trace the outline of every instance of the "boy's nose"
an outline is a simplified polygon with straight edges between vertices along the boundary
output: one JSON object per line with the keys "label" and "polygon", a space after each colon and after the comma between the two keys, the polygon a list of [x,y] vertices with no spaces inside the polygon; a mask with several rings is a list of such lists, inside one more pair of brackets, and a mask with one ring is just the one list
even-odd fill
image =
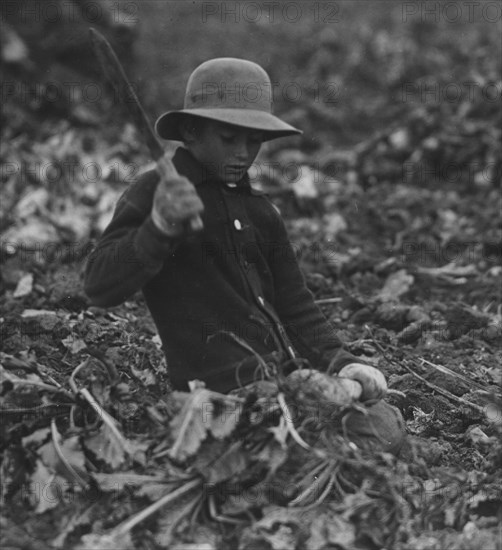
{"label": "boy's nose", "polygon": [[246,160],[249,154],[247,142],[245,139],[242,139],[237,142],[235,149],[235,155],[237,159],[242,160]]}

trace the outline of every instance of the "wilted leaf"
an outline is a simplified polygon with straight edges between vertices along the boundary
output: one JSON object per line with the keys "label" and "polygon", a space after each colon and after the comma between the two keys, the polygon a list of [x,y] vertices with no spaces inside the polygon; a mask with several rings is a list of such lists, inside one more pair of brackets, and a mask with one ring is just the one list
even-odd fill
{"label": "wilted leaf", "polygon": [[0,53],[2,60],[6,63],[21,63],[27,61],[29,54],[29,50],[25,43],[14,30],[4,21],[2,25],[2,32],[3,36]]}
{"label": "wilted leaf", "polygon": [[281,416],[279,425],[272,427],[268,428],[268,431],[272,433],[274,437],[275,441],[276,441],[280,444],[282,448],[286,448],[286,442],[289,432],[286,421],[283,416]]}
{"label": "wilted leaf", "polygon": [[172,490],[173,482],[168,479],[164,476],[153,476],[136,474],[133,472],[124,472],[122,473],[97,473],[93,474],[94,479],[96,480],[100,489],[105,492],[112,492],[119,493],[128,487],[133,487],[135,496],[145,496],[154,502]]}
{"label": "wilted leaf", "polygon": [[49,436],[50,432],[50,428],[44,428],[37,430],[28,436],[22,438],[22,442],[23,446],[28,448],[32,446],[38,448]]}
{"label": "wilted leaf", "polygon": [[213,439],[205,442],[202,452],[197,453],[192,463],[192,467],[200,472],[204,472],[207,468],[221,456],[223,455],[228,448],[228,442],[223,440],[217,440]]}
{"label": "wilted leaf", "polygon": [[335,240],[338,234],[343,231],[347,231],[348,225],[344,217],[340,214],[335,212],[330,214],[323,217],[324,227],[324,232],[326,239],[331,240]]}
{"label": "wilted leaf", "polygon": [[93,477],[97,482],[100,489],[105,492],[118,491],[122,491],[127,486],[139,486],[152,483],[160,483],[166,479],[161,476],[153,476],[137,474],[133,472],[119,472],[117,473],[94,473]]}
{"label": "wilted leaf", "polygon": [[216,438],[220,439],[229,435],[237,425],[240,415],[240,402],[202,388],[199,388],[190,393],[182,409],[173,419],[170,424],[172,434],[174,441],[169,453],[174,460],[184,460],[195,453],[209,432]]}
{"label": "wilted leaf", "polygon": [[48,310],[41,310],[27,309],[22,312],[21,317],[25,322],[31,324],[32,323],[38,327],[41,330],[49,332],[53,330],[56,325],[59,321],[59,317],[54,311]]}
{"label": "wilted leaf", "polygon": [[209,399],[209,391],[202,389],[192,393],[180,413],[174,417],[170,424],[171,431],[174,438],[174,442],[169,451],[170,456],[174,459],[183,460],[192,455],[198,450],[202,441],[206,438],[207,430],[206,415],[213,413],[214,406]]}
{"label": "wilted leaf", "polygon": [[79,544],[75,546],[75,550],[133,550],[137,547],[133,543],[131,537],[130,532],[123,534],[104,534],[102,535],[93,533],[83,536]]}
{"label": "wilted leaf", "polygon": [[31,218],[22,225],[13,226],[6,230],[1,236],[2,246],[4,251],[9,254],[15,254],[21,246],[25,250],[40,250],[44,245],[59,243],[60,239],[57,231],[52,224],[37,218]]}
{"label": "wilted leaf", "polygon": [[476,426],[466,432],[465,437],[473,443],[476,444],[485,444],[490,442],[490,438],[486,434],[479,426]]}
{"label": "wilted leaf", "polygon": [[97,458],[105,462],[114,469],[119,468],[125,461],[127,457],[127,451],[132,450],[129,443],[125,447],[123,441],[118,438],[113,430],[104,422],[99,431],[94,435],[85,439],[85,444],[86,448],[93,452]]}
{"label": "wilted leaf", "polygon": [[426,413],[417,407],[413,407],[413,414],[414,418],[406,423],[408,431],[413,434],[419,435],[427,430],[435,416],[434,411]]}
{"label": "wilted leaf", "polygon": [[[85,466],[85,457],[82,450],[78,436],[73,436],[62,441],[62,437],[58,433],[58,442],[60,446],[60,450],[65,459],[78,476],[84,481],[88,481],[88,475]],[[54,472],[72,482],[76,483],[77,481],[71,472],[69,472],[57,453],[53,441],[51,440],[39,449],[38,453],[44,464]]]}
{"label": "wilted leaf", "polygon": [[16,298],[23,297],[28,295],[32,292],[33,286],[33,281],[34,279],[33,274],[29,273],[23,276],[19,281],[13,294],[13,297]]}
{"label": "wilted leaf", "polygon": [[173,548],[174,537],[178,526],[191,512],[200,499],[200,495],[190,492],[183,499],[177,502],[176,506],[172,506],[162,511],[158,521],[158,525],[159,527],[155,537],[156,543],[162,548]]}
{"label": "wilted leaf", "polygon": [[24,220],[44,210],[47,206],[50,200],[50,193],[46,188],[42,187],[30,188],[17,203],[14,212],[17,217]]}
{"label": "wilted leaf", "polygon": [[60,532],[56,538],[51,541],[51,546],[58,548],[66,548],[68,547],[66,539],[77,528],[81,526],[86,526],[91,524],[91,520],[90,507],[85,510],[74,514],[69,518],[62,518],[60,525]]}
{"label": "wilted leaf", "polygon": [[145,483],[137,487],[134,491],[134,495],[141,497],[147,497],[150,501],[155,502],[164,496],[173,491],[173,487],[177,487],[174,482],[160,481],[162,482],[149,483]]}
{"label": "wilted leaf", "polygon": [[41,460],[37,460],[35,470],[31,476],[29,487],[29,499],[31,503],[35,508],[35,513],[40,514],[55,507],[63,500],[65,492],[70,489],[70,484],[66,479],[56,474],[46,467]]}
{"label": "wilted leaf", "polygon": [[487,367],[486,372],[491,379],[492,382],[500,387],[501,385],[502,387],[502,369],[498,368],[488,368]]}
{"label": "wilted leaf", "polygon": [[286,448],[276,441],[272,441],[267,445],[254,457],[257,460],[266,464],[268,472],[268,477],[271,477],[276,471],[286,460],[288,456],[287,447]]}
{"label": "wilted leaf", "polygon": [[466,283],[468,277],[472,277],[477,275],[478,271],[475,265],[460,266],[452,262],[450,263],[440,267],[425,267],[419,266],[416,268],[418,274],[432,277],[437,279],[444,283],[456,285]]}
{"label": "wilted leaf", "polygon": [[140,369],[136,369],[133,364],[130,364],[131,371],[133,375],[137,377],[141,382],[147,386],[153,386],[157,384],[157,381],[155,375],[150,368]]}
{"label": "wilted leaf", "polygon": [[208,526],[199,524],[196,524],[190,527],[190,542],[184,543],[174,541],[169,547],[169,550],[217,550],[222,547],[221,536]]}
{"label": "wilted leaf", "polygon": [[88,238],[92,225],[87,208],[74,204],[69,198],[62,203],[59,211],[54,214],[50,215],[50,220],[55,227],[69,240],[80,242]]}
{"label": "wilted leaf", "polygon": [[71,335],[61,340],[61,342],[73,355],[87,348],[87,345],[82,339],[76,338]]}
{"label": "wilted leaf", "polygon": [[[9,390],[13,387],[14,391],[17,387],[15,386],[28,388],[31,390],[30,397],[34,397],[39,403],[38,389],[31,385],[30,383],[37,384],[43,384],[43,382],[39,376],[33,373],[29,373],[23,378],[7,370],[0,363],[0,384],[5,386],[5,390]],[[28,398],[28,392],[22,394],[22,399]],[[3,401],[4,396],[0,396],[0,401]]]}
{"label": "wilted leaf", "polygon": [[0,494],[0,508],[4,508],[9,497],[17,491],[23,484],[27,476],[27,470],[29,466],[25,459],[25,450],[20,446],[12,446],[3,450],[3,458],[0,467],[0,479],[2,484]]}
{"label": "wilted leaf", "polygon": [[42,317],[48,316],[51,317],[56,316],[56,311],[46,310],[27,309],[22,312],[21,317],[24,319],[36,319]]}
{"label": "wilted leaf", "polygon": [[314,518],[310,526],[310,536],[306,542],[305,546],[306,550],[318,550],[322,548],[336,548],[340,550],[351,550],[355,549],[355,541],[356,535],[354,525],[350,522],[337,515],[333,512],[320,515]]}
{"label": "wilted leaf", "polygon": [[298,543],[301,532],[309,523],[309,512],[300,512],[290,509],[270,506],[263,509],[263,518],[256,522],[250,527],[245,529],[241,537],[239,547],[241,549],[264,548],[275,550],[290,550],[294,548],[298,548]]}
{"label": "wilted leaf", "polygon": [[37,533],[33,533],[31,529],[27,529],[25,523],[11,520],[3,515],[0,518],[0,547],[3,550],[52,550],[52,548],[43,541]]}
{"label": "wilted leaf", "polygon": [[227,480],[245,471],[249,464],[249,453],[247,453],[243,450],[241,442],[235,442],[224,453],[209,465],[205,471],[201,472],[209,483],[218,483],[222,481]]}
{"label": "wilted leaf", "polygon": [[318,190],[315,183],[316,173],[307,165],[303,165],[299,167],[299,173],[294,175],[295,179],[292,184],[293,191],[296,197],[300,199],[315,199],[318,195]]}
{"label": "wilted leaf", "polygon": [[394,300],[396,300],[408,291],[414,282],[414,278],[412,275],[408,274],[406,270],[402,269],[390,275],[389,275],[383,287],[376,297],[383,302]]}
{"label": "wilted leaf", "polygon": [[212,401],[215,403],[215,408],[209,419],[208,431],[217,439],[222,439],[230,435],[235,428],[239,420],[242,410],[241,403],[231,400],[227,401],[224,399],[216,399]]}

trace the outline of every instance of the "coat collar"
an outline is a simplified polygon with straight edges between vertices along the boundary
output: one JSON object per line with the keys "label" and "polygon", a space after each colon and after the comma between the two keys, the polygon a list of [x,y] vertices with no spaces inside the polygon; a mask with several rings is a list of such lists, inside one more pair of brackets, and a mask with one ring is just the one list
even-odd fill
{"label": "coat collar", "polygon": [[[200,185],[208,183],[226,186],[213,177],[209,176],[203,165],[198,162],[188,149],[180,146],[175,152],[172,160],[176,168],[180,174],[188,178],[196,187]],[[237,184],[235,188],[241,190],[245,189],[249,191],[251,188],[247,172]]]}

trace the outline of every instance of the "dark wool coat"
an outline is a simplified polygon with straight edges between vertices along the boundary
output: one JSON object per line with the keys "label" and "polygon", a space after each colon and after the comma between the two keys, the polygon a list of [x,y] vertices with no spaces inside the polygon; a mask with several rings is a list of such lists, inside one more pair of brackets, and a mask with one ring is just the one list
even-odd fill
{"label": "dark wool coat", "polygon": [[205,207],[202,217],[204,228],[201,232],[179,240],[168,239],[155,226],[150,215],[158,177],[155,171],[147,172],[128,188],[119,200],[112,220],[89,258],[86,270],[85,290],[95,305],[106,307],[120,304],[141,288],[161,338],[174,388],[187,390],[187,381],[194,379],[204,380],[210,389],[223,392],[253,381],[257,374],[258,361],[254,353],[277,360],[294,354],[308,360],[314,368],[324,370],[331,364],[334,373],[356,359],[343,349],[340,341],[316,305],[301,273],[282,220],[277,210],[263,194],[251,188],[247,176],[234,188],[210,179],[202,167],[186,149],[178,148],[173,159],[177,170],[192,181]]}

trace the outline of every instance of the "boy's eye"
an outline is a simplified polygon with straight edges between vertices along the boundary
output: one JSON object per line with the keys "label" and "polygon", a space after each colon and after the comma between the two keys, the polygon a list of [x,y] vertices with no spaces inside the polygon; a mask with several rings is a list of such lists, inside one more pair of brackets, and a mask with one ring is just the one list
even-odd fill
{"label": "boy's eye", "polygon": [[[220,133],[220,138],[223,142],[228,143],[233,143],[238,138],[237,134],[231,133]],[[247,136],[248,143],[255,144],[262,143],[263,139],[263,136],[261,132],[253,134]]]}
{"label": "boy's eye", "polygon": [[261,133],[259,134],[253,134],[249,137],[249,141],[254,144],[260,143],[263,141],[263,137]]}

